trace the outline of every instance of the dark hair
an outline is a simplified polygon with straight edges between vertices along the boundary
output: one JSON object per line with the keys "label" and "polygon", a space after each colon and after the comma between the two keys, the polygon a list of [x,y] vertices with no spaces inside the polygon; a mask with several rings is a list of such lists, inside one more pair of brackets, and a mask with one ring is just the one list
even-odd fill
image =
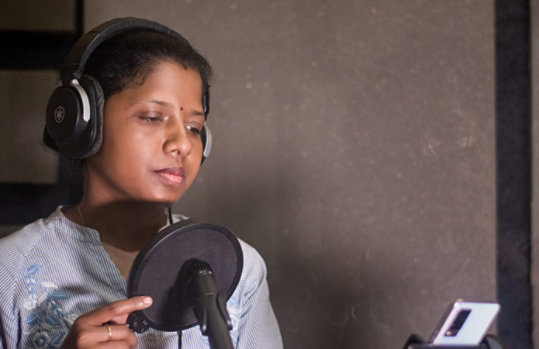
{"label": "dark hair", "polygon": [[90,75],[98,81],[102,87],[105,99],[123,90],[133,84],[143,83],[147,75],[153,71],[157,64],[165,60],[172,60],[184,66],[196,70],[200,75],[203,87],[202,96],[209,96],[210,80],[212,76],[212,69],[206,59],[201,55],[186,41],[163,33],[145,29],[136,29],[127,31],[116,35],[102,43],[92,54],[86,63],[85,74]]}

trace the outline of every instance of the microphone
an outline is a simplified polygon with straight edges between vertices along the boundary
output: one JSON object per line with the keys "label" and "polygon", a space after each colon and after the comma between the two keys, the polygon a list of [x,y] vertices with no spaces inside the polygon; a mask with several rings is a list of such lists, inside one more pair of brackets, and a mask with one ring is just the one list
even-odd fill
{"label": "microphone", "polygon": [[194,259],[185,263],[180,274],[185,273],[185,290],[187,294],[183,299],[192,307],[199,324],[202,334],[208,336],[212,349],[234,349],[228,332],[232,329],[232,322],[226,308],[226,297],[218,288],[210,266],[206,262]]}
{"label": "microphone", "polygon": [[238,240],[230,230],[220,225],[197,219],[188,219],[170,225],[157,234],[138,254],[129,273],[127,289],[129,298],[136,295],[149,295],[154,301],[151,307],[129,314],[128,324],[133,331],[142,332],[149,327],[164,331],[181,331],[198,324],[203,334],[209,338],[211,349],[226,349],[233,348],[229,333],[232,328],[232,323],[226,308],[226,302],[234,291],[240,279],[243,266],[243,254]]}

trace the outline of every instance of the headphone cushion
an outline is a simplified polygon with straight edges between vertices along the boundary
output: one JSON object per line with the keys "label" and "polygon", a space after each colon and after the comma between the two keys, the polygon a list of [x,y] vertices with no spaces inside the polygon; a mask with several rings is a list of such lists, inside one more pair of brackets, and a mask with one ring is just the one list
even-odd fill
{"label": "headphone cushion", "polygon": [[81,152],[78,158],[85,158],[93,155],[97,153],[101,147],[103,138],[103,125],[104,103],[105,100],[102,88],[98,81],[94,78],[88,75],[83,75],[80,80],[80,84],[87,93],[90,104],[91,116],[87,128],[83,134],[80,141],[81,145]]}

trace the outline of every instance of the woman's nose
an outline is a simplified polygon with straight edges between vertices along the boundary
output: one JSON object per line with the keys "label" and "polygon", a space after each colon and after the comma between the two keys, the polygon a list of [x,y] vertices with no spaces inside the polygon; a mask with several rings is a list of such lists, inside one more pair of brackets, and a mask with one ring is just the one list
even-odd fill
{"label": "woman's nose", "polygon": [[165,153],[169,153],[176,156],[181,154],[182,155],[187,155],[191,150],[192,145],[187,133],[187,129],[180,123],[175,122],[169,126],[167,132],[166,138],[163,147]]}

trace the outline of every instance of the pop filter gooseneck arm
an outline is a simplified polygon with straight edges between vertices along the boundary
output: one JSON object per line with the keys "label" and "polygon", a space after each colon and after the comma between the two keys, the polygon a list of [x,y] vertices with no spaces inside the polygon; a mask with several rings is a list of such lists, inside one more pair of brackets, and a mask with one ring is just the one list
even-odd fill
{"label": "pop filter gooseneck arm", "polygon": [[154,301],[151,307],[130,314],[128,321],[130,328],[137,332],[142,332],[149,327],[164,331],[177,331],[180,337],[182,331],[198,324],[203,334],[209,337],[211,349],[229,349],[233,348],[229,332],[233,325],[226,308],[226,302],[232,295],[240,279],[243,267],[243,255],[239,241],[230,230],[222,226],[195,219],[188,219],[170,225],[164,229],[142,249],[135,259],[128,278],[127,296],[146,295],[152,297]]}

